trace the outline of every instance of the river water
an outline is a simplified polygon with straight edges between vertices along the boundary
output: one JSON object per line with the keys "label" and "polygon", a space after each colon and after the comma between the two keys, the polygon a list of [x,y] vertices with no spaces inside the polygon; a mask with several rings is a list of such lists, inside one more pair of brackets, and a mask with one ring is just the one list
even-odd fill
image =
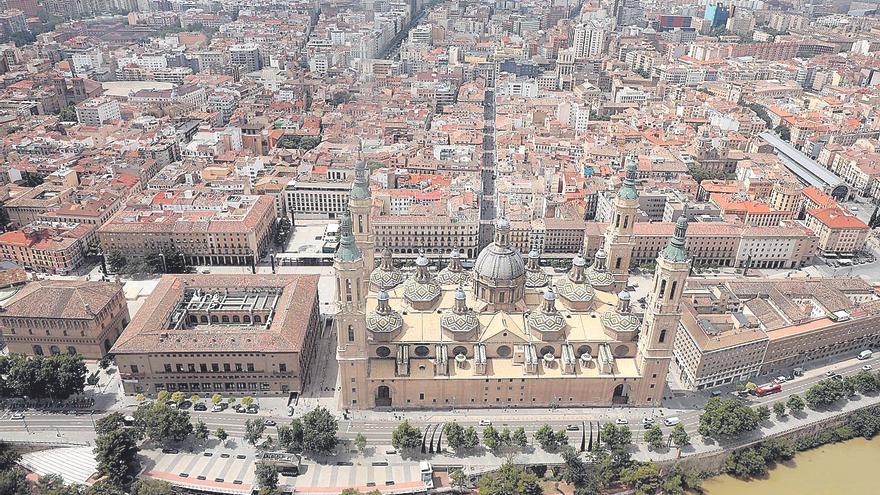
{"label": "river water", "polygon": [[880,435],[869,441],[862,438],[853,439],[842,443],[828,445],[807,451],[798,453],[793,460],[783,465],[777,465],[764,480],[743,481],[730,476],[721,476],[705,481],[703,486],[707,495],[826,495],[844,493],[855,495],[874,493],[880,493],[878,470],[880,466]]}

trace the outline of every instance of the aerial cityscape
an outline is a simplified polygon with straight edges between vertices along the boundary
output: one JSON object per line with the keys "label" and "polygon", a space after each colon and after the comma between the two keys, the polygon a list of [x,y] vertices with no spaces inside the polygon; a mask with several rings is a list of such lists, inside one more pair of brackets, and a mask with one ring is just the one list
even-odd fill
{"label": "aerial cityscape", "polygon": [[876,2],[804,0],[0,0],[0,495],[375,495],[440,493],[486,495],[708,494],[805,495],[875,492],[880,451],[880,14]]}

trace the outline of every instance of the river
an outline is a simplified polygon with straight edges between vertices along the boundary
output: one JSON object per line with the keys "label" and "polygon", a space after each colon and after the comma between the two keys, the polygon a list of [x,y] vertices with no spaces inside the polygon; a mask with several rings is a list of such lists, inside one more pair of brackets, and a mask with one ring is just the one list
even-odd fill
{"label": "river", "polygon": [[798,453],[793,460],[783,465],[777,465],[765,479],[745,481],[726,475],[707,480],[703,485],[707,495],[741,495],[746,493],[750,495],[824,495],[838,493],[861,494],[878,493],[878,477],[877,470],[880,465],[880,435],[869,441],[862,438],[853,439],[842,443],[828,445],[807,451]]}

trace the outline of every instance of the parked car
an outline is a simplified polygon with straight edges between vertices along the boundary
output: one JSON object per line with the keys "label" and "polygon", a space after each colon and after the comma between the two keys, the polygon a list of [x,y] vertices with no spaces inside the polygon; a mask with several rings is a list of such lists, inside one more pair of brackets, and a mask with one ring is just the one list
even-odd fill
{"label": "parked car", "polygon": [[211,410],[213,411],[211,412],[220,412],[224,410],[224,407],[220,404],[214,404]]}
{"label": "parked car", "polygon": [[774,379],[775,384],[776,383],[777,383],[781,384],[787,382],[787,378],[784,376],[779,376]]}
{"label": "parked car", "polygon": [[645,427],[649,427],[653,425],[655,422],[654,418],[648,417],[644,417],[646,418],[643,418],[642,422]]}
{"label": "parked car", "polygon": [[198,411],[206,411],[207,409],[207,405],[203,403],[199,402],[201,403],[197,403],[193,406],[193,410]]}
{"label": "parked car", "polygon": [[179,450],[174,448],[163,448],[162,451],[162,453],[169,454],[178,454],[179,452]]}
{"label": "parked car", "polygon": [[615,422],[619,425],[626,425],[629,423],[627,418],[617,418]]}
{"label": "parked car", "polygon": [[258,413],[258,409],[256,406],[252,405],[246,408],[246,413],[249,414],[256,414]]}
{"label": "parked car", "polygon": [[681,423],[681,421],[679,417],[669,417],[664,420],[664,424],[667,426],[673,426],[677,425]]}
{"label": "parked car", "polygon": [[11,417],[12,420],[22,420],[24,419],[24,415],[22,413],[18,412],[14,413],[13,413]]}
{"label": "parked car", "polygon": [[479,422],[479,426],[489,426],[493,423],[489,420],[485,419],[481,419]]}
{"label": "parked car", "polygon": [[580,429],[581,428],[577,425],[573,424],[569,424],[564,428],[568,431],[579,431]]}
{"label": "parked car", "polygon": [[873,369],[872,365],[868,365],[863,365],[861,369],[865,371],[869,371]]}
{"label": "parked car", "polygon": [[273,427],[276,426],[276,422],[275,421],[270,419],[267,419],[264,421],[264,425],[267,426]]}

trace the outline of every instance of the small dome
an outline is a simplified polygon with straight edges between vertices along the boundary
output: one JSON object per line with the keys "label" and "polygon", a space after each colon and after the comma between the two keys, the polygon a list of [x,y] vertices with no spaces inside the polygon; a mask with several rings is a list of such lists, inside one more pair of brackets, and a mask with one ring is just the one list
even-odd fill
{"label": "small dome", "polygon": [[455,292],[454,296],[455,300],[466,300],[466,294],[463,289],[460,286]]}
{"label": "small dome", "polygon": [[543,296],[544,300],[549,301],[554,301],[556,300],[556,296],[554,291],[550,290],[544,292]]}
{"label": "small dome", "polygon": [[453,258],[460,258],[460,251],[459,253],[458,249],[453,249],[450,253],[450,257]]}
{"label": "small dome", "polygon": [[525,271],[525,263],[523,258],[517,250],[509,246],[500,246],[492,243],[480,252],[474,264],[474,274],[485,279],[512,281],[524,275]]}
{"label": "small dome", "polygon": [[539,259],[540,257],[540,255],[538,251],[536,250],[531,250],[528,255],[529,258],[532,259]]}
{"label": "small dome", "polygon": [[628,301],[631,300],[631,297],[628,291],[622,291],[618,294],[618,298],[622,300]]}
{"label": "small dome", "polygon": [[585,267],[586,265],[586,261],[584,257],[579,253],[573,258],[572,263],[572,265],[581,267]]}
{"label": "small dome", "polygon": [[428,266],[429,262],[427,258],[422,254],[420,253],[415,262],[416,266]]}
{"label": "small dome", "polygon": [[497,220],[496,224],[496,228],[504,228],[508,229],[510,228],[510,224],[509,220],[505,217],[501,217]]}
{"label": "small dome", "polygon": [[389,300],[389,296],[386,290],[385,291],[384,289],[379,291],[377,295],[377,299],[380,301],[387,301]]}

